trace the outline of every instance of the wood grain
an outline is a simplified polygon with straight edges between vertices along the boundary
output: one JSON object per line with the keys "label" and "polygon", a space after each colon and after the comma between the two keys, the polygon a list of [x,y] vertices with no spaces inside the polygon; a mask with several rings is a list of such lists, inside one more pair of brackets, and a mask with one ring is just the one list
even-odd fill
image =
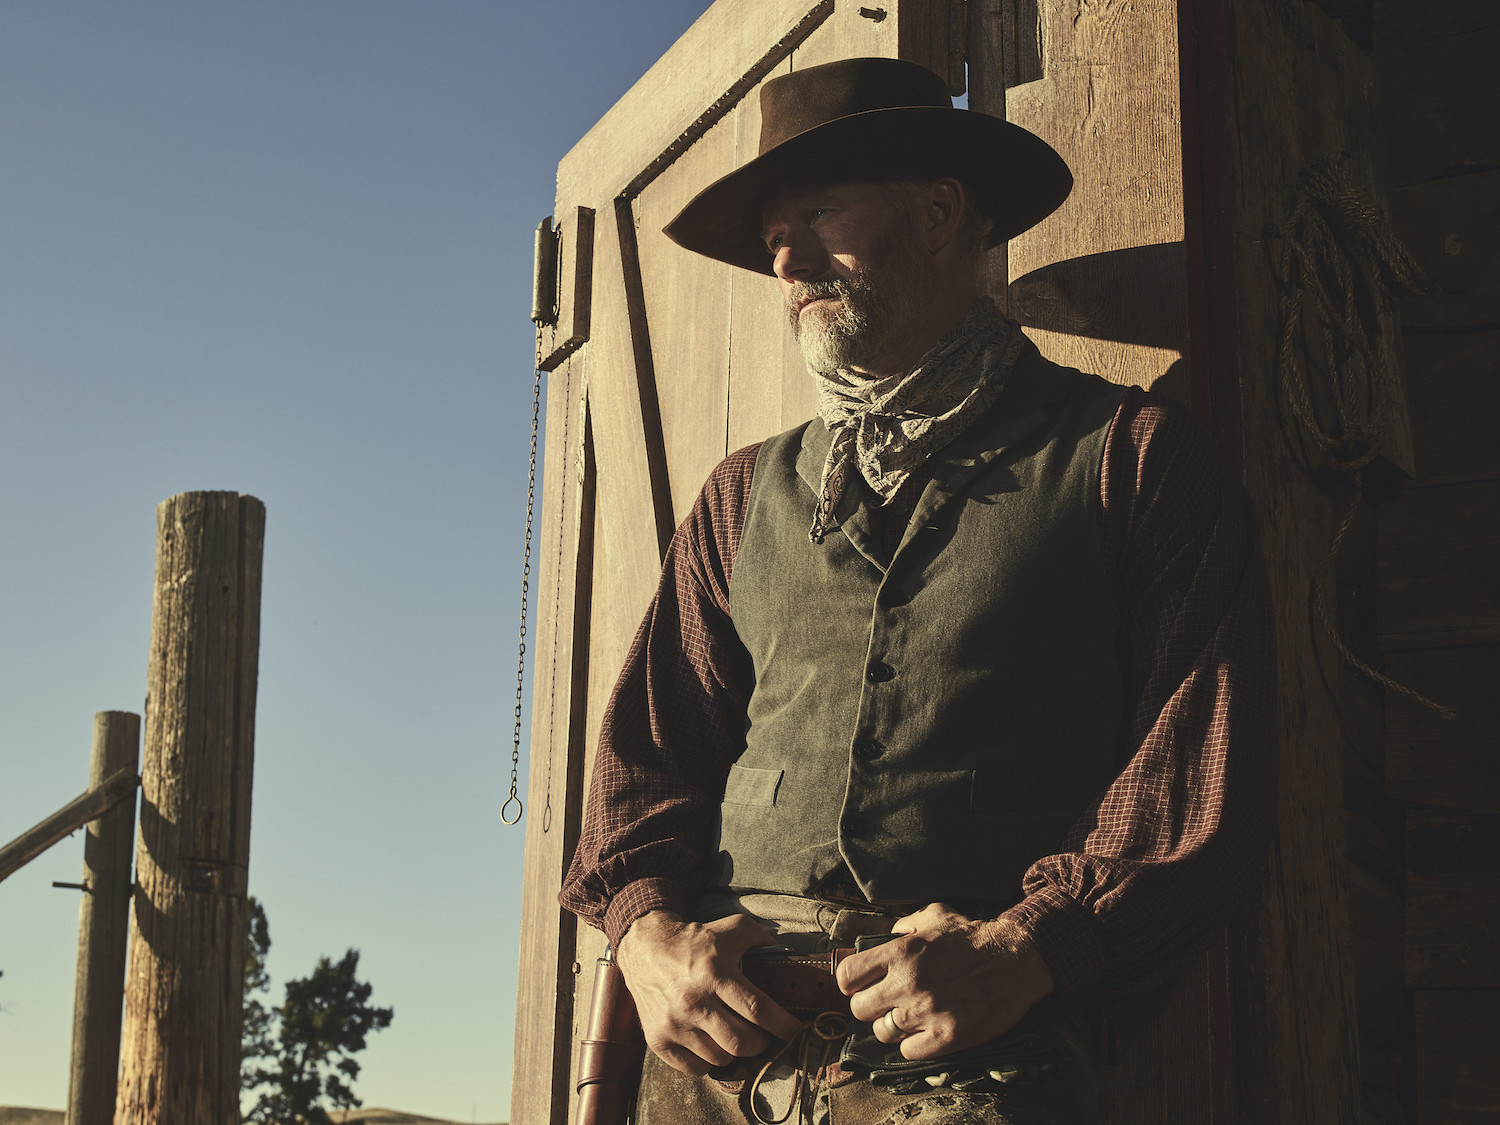
{"label": "wood grain", "polygon": [[1245,483],[1256,507],[1275,620],[1280,774],[1276,840],[1257,918],[1236,941],[1239,986],[1236,990],[1240,1118],[1249,1121],[1354,1122],[1360,1102],[1353,962],[1347,929],[1347,857],[1341,814],[1343,783],[1338,754],[1328,752],[1340,739],[1337,659],[1308,607],[1315,582],[1332,598],[1322,557],[1339,514],[1330,495],[1306,473],[1272,378],[1279,320],[1277,282],[1264,234],[1282,226],[1303,169],[1345,151],[1357,181],[1377,184],[1381,139],[1371,111],[1375,80],[1367,59],[1320,10],[1294,0],[1261,0],[1230,6],[1221,25],[1199,21],[1194,70],[1200,79],[1195,115],[1203,133],[1222,131],[1223,147],[1202,149],[1203,215],[1229,214],[1227,223],[1204,223],[1206,260],[1221,272],[1206,319],[1206,352],[1222,356],[1208,375],[1213,403],[1238,398]]}
{"label": "wood grain", "polygon": [[557,1125],[565,1123],[571,1048],[556,1031],[571,1024],[573,1002],[571,956],[576,919],[559,906],[556,896],[576,839],[576,821],[583,788],[576,778],[575,759],[581,767],[584,732],[580,710],[586,700],[589,648],[587,635],[592,574],[593,474],[586,445],[587,423],[581,359],[575,357],[548,379],[545,437],[546,459],[537,543],[538,570],[526,818],[526,866],[523,887],[511,1122]]}
{"label": "wood grain", "polygon": [[1411,489],[1383,511],[1380,533],[1379,598],[1380,645],[1387,650],[1500,642],[1500,546],[1500,480]]}
{"label": "wood grain", "polygon": [[1418,43],[1500,26],[1500,9],[1490,0],[1445,0],[1440,4],[1423,3],[1412,0],[1373,0],[1375,47],[1380,48]]}
{"label": "wood grain", "polygon": [[[1036,39],[1043,45],[1040,78],[1005,91],[1006,117],[1049,141],[1075,173],[1071,196],[1053,216],[1009,243],[1010,309],[1049,358],[1124,383],[1150,387],[1172,371],[1168,384],[1180,397],[1186,395],[1186,258],[1183,248],[1182,123],[1177,4],[1172,0],[1144,2],[1064,0],[1027,9],[1022,4],[1002,7],[1001,19],[1015,21],[999,37],[1020,42]],[[1115,302],[1131,293],[1151,293],[1150,306],[1115,321]],[[981,88],[993,106],[994,77]],[[1040,20],[1039,32],[1025,25],[1027,18]],[[1131,335],[1119,332],[1129,322]]]}
{"label": "wood grain", "polygon": [[1406,334],[1403,343],[1412,414],[1411,421],[1414,460],[1419,484],[1448,484],[1500,479],[1500,444],[1495,437],[1493,420],[1500,416],[1500,330],[1455,334]]}
{"label": "wood grain", "polygon": [[727,100],[732,104],[744,96],[743,79],[760,63],[768,70],[833,13],[833,0],[758,0],[754,18],[747,18],[743,5],[719,2],[712,5],[565,156],[558,169],[558,199],[580,204],[612,199],[624,192],[733,90],[739,92]]}
{"label": "wood grain", "polygon": [[658,391],[671,522],[674,527],[685,516],[709,472],[725,454],[731,325],[731,294],[724,275],[741,271],[679,248],[660,231],[706,184],[735,167],[734,120],[744,109],[743,102],[650,185],[635,203],[641,272]]}
{"label": "wood grain", "polygon": [[1500,696],[1494,688],[1500,681],[1500,646],[1468,646],[1387,653],[1386,669],[1393,678],[1456,710],[1456,718],[1447,720],[1400,693],[1389,693],[1387,707],[1386,789],[1393,800],[1477,813],[1500,813]]}
{"label": "wood grain", "polygon": [[1401,302],[1402,327],[1472,328],[1500,321],[1500,170],[1487,170],[1396,189],[1391,192],[1392,215],[1396,233],[1436,286],[1431,294],[1407,298]]}
{"label": "wood grain", "polygon": [[143,761],[143,787],[116,1121],[123,1125],[171,1125],[190,1121],[237,1122],[239,1118],[239,1040],[247,924],[246,910],[261,579],[265,510],[259,499],[230,492],[195,492],[171,497],[158,507],[157,556]]}
{"label": "wood grain", "polygon": [[1406,938],[1406,980],[1416,988],[1500,988],[1500,816],[1418,810],[1407,814]]}
{"label": "wood grain", "polygon": [[140,782],[133,770],[122,770],[97,787],[87,790],[0,849],[0,881],[5,878],[77,830],[133,796]]}
{"label": "wood grain", "polygon": [[[113,1125],[120,1060],[121,1021],[128,942],[135,818],[134,785],[130,786],[131,797],[91,823],[85,836],[83,882],[89,889],[81,898],[69,1086],[65,1125]],[[89,781],[91,788],[101,788],[109,777],[124,772],[134,779],[140,764],[140,715],[110,711],[95,714]]]}
{"label": "wood grain", "polygon": [[1412,184],[1500,166],[1500,115],[1494,113],[1494,76],[1492,60],[1500,53],[1500,25],[1426,41],[1388,41],[1377,52],[1383,87],[1385,128],[1389,141],[1390,177],[1393,184]]}
{"label": "wood grain", "polygon": [[1500,1100],[1500,1071],[1494,1064],[1500,1056],[1500,991],[1490,990],[1420,991],[1416,993],[1418,1120],[1424,1125],[1493,1125]]}

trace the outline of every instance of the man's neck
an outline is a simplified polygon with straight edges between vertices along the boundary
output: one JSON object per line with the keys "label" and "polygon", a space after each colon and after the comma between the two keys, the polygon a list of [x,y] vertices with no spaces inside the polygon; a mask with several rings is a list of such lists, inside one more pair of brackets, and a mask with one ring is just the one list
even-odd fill
{"label": "man's neck", "polygon": [[965,317],[981,294],[975,286],[968,284],[943,292],[935,292],[926,314],[912,323],[900,339],[892,342],[881,355],[862,365],[850,365],[853,372],[872,381],[906,373]]}

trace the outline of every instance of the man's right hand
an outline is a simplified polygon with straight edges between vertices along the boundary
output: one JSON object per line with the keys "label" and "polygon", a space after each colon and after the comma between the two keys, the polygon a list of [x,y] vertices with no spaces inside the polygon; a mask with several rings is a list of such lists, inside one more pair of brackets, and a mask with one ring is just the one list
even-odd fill
{"label": "man's right hand", "polygon": [[740,964],[744,951],[776,941],[765,929],[746,915],[733,915],[703,924],[683,922],[677,915],[657,910],[635,920],[621,939],[615,957],[637,1006],[647,1044],[670,1066],[695,1076],[739,1058],[755,1056],[769,1047],[772,1037],[787,1039],[801,1027],[797,1019],[755,987],[742,974]]}

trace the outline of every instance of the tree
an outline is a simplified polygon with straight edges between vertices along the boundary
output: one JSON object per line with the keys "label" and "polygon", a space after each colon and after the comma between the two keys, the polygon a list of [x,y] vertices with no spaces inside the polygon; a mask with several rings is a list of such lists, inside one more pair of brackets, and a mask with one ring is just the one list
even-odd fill
{"label": "tree", "polygon": [[270,941],[263,909],[252,899],[245,979],[245,1019],[242,1029],[242,1090],[259,1094],[245,1121],[263,1125],[332,1125],[322,1102],[326,1098],[333,1108],[348,1109],[361,1105],[351,1086],[361,1068],[353,1056],[365,1048],[367,1036],[390,1025],[394,1010],[370,1005],[372,986],[357,979],[359,952],[351,947],[337,963],[323,956],[310,976],[286,983],[284,1004],[269,1010],[251,995],[270,989],[264,962]]}

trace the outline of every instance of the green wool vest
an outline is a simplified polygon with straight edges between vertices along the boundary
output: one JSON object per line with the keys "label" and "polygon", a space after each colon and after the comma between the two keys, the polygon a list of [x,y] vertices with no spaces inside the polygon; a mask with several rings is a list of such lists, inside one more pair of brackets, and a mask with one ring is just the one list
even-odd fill
{"label": "green wool vest", "polygon": [[836,515],[840,526],[817,545],[808,536],[830,436],[820,419],[769,440],[760,448],[730,590],[731,618],[755,666],[744,751],[731,770],[721,806],[718,883],[738,889],[809,895],[843,862],[870,901],[1014,900],[1026,867],[1057,849],[1065,833],[1113,777],[1122,706],[1114,637],[1119,622],[1098,542],[1099,473],[1106,437],[1123,388],[1051,363],[1029,348],[1011,372],[996,405],[943,451],[888,568],[876,548],[867,487],[851,488]]}

